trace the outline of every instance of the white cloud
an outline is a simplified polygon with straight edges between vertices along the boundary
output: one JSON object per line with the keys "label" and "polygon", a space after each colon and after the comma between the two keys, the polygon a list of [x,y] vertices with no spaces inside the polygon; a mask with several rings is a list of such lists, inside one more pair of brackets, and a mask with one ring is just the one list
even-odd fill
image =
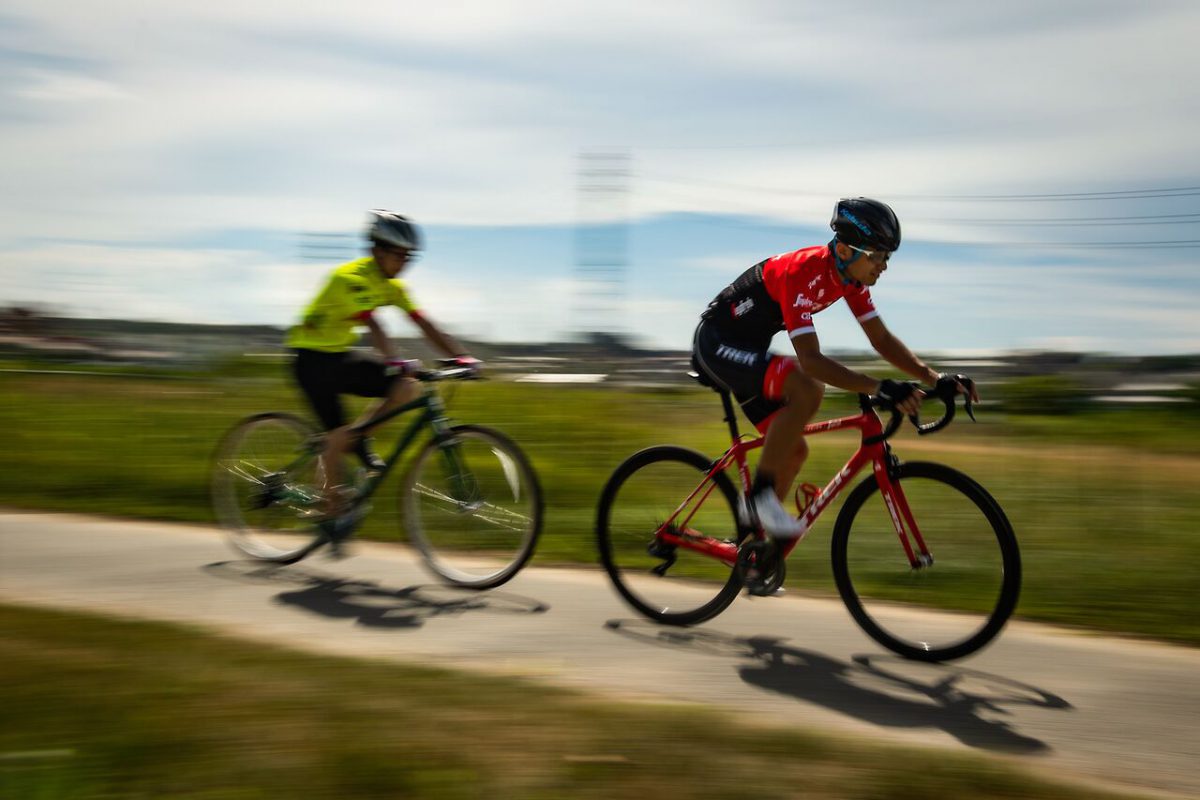
{"label": "white cloud", "polygon": [[[671,211],[736,213],[819,226],[835,196],[860,193],[895,198],[909,241],[1028,241],[1030,233],[956,220],[1045,213],[1046,206],[969,206],[930,199],[940,195],[1044,193],[1194,183],[1199,175],[1200,112],[1185,76],[1200,74],[1200,53],[1193,45],[1200,7],[1190,2],[1017,2],[984,6],[866,1],[851,7],[779,0],[639,3],[463,2],[439,5],[373,0],[342,6],[259,0],[171,3],[9,0],[0,41],[8,77],[0,79],[3,203],[0,238],[6,245],[4,286],[16,258],[62,259],[45,241],[97,241],[99,252],[151,254],[182,266],[243,261],[291,271],[285,255],[198,249],[194,263],[175,244],[237,230],[347,230],[368,206],[402,207],[423,222],[460,225],[570,224],[577,216],[576,156],[583,147],[625,147],[634,157],[627,206],[636,216]],[[431,290],[480,327],[504,331],[509,322],[488,322],[489,298],[436,287]],[[1072,209],[1061,216],[1134,213],[1110,206]],[[709,256],[679,268],[716,272],[726,265]],[[1198,237],[1160,228],[1130,232],[1161,239]],[[1163,314],[1164,331],[1186,338],[1187,328]],[[96,265],[124,282],[118,257]],[[147,286],[143,277],[128,302],[140,309]],[[193,296],[171,311],[204,313]],[[527,319],[512,330],[561,330]],[[1083,237],[1100,231],[1051,231],[1046,235]],[[546,284],[522,280],[539,299]],[[1105,286],[1120,293],[1127,282],[1112,279]]]}

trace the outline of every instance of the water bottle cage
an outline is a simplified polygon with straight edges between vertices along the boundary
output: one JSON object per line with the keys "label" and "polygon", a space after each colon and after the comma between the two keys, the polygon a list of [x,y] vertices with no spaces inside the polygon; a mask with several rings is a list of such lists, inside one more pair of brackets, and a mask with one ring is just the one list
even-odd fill
{"label": "water bottle cage", "polygon": [[816,500],[820,493],[820,488],[810,483],[801,483],[796,488],[794,496],[795,504],[797,509],[798,515],[803,515],[811,504]]}

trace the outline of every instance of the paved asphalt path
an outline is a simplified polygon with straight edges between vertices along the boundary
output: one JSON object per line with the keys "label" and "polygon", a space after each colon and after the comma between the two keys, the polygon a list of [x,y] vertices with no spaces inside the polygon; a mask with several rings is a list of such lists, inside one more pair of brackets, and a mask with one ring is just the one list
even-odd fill
{"label": "paved asphalt path", "polygon": [[838,601],[789,596],[739,599],[719,618],[695,629],[663,628],[641,620],[621,602],[599,569],[549,569],[530,566],[500,590],[468,594],[433,582],[406,548],[359,542],[350,558],[335,562],[316,554],[293,568],[269,568],[239,559],[212,528],[60,515],[0,512],[0,601],[194,623],[222,632],[320,652],[435,664],[509,674],[634,700],[675,701],[725,707],[750,720],[862,734],[878,739],[984,752],[1054,776],[1189,797],[1200,797],[1200,652],[1192,649],[1099,637],[1029,623],[1012,623],[990,649],[951,665],[921,665],[894,658],[864,636]]}

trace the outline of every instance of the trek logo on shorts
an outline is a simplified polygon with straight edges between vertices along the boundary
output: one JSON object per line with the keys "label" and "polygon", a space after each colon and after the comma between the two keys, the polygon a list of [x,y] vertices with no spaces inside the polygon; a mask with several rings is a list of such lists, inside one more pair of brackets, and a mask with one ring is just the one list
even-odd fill
{"label": "trek logo on shorts", "polygon": [[716,355],[720,358],[747,366],[753,366],[757,360],[758,354],[754,352],[742,350],[730,347],[726,345],[720,345],[716,351]]}

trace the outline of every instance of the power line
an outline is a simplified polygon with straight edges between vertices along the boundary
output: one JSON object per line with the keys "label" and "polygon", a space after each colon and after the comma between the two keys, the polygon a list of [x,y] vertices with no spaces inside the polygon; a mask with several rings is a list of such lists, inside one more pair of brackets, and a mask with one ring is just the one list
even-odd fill
{"label": "power line", "polygon": [[1183,249],[1200,247],[1200,240],[1167,240],[1163,241],[1071,242],[942,242],[938,244],[966,247],[1023,248],[1073,248],[1096,249]]}
{"label": "power line", "polygon": [[1174,188],[1161,188],[1096,192],[1043,194],[983,195],[892,195],[896,197],[911,200],[950,201],[964,200],[971,201],[1033,201],[1040,202],[1053,201],[1147,199],[1196,196],[1200,195],[1200,187],[1178,187]]}
{"label": "power line", "polygon": [[976,219],[958,218],[946,219],[942,221],[958,224],[1017,225],[1050,226],[1054,225],[1069,226],[1110,226],[1181,224],[1194,224],[1200,221],[1200,212],[1189,214],[1143,215],[1112,217],[1060,218],[1052,219]]}
{"label": "power line", "polygon": [[[912,201],[1018,201],[1041,202],[1149,199],[1200,196],[1200,186],[1185,186],[1091,192],[1032,194],[978,194],[944,195],[890,194],[890,198]],[[689,178],[651,173],[644,173],[639,176],[653,181],[683,185],[733,189],[763,193],[779,194],[796,197],[829,197],[838,193],[804,191],[796,189],[753,185],[731,182]]]}

